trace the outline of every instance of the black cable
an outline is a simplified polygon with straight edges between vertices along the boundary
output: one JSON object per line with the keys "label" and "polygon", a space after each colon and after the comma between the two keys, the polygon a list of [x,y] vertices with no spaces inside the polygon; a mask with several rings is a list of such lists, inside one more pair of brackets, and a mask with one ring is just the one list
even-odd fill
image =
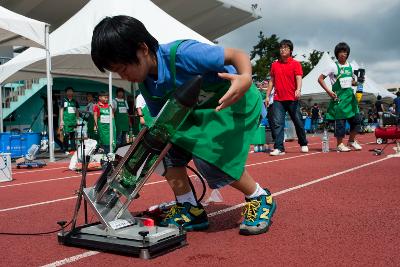
{"label": "black cable", "polygon": [[0,235],[5,235],[22,236],[40,236],[54,233],[62,231],[65,228],[71,224],[73,220],[72,219],[62,228],[60,228],[56,230],[46,232],[30,233],[18,233],[4,232],[0,232]]}
{"label": "black cable", "polygon": [[199,203],[202,201],[205,195],[206,191],[206,185],[204,179],[199,173],[198,171],[197,171],[193,168],[188,165],[186,165],[186,167],[195,173],[199,178],[202,184],[203,190],[202,194],[201,194],[200,198],[197,199],[197,195],[193,185],[190,178],[188,176],[189,184],[193,192],[195,197]]}

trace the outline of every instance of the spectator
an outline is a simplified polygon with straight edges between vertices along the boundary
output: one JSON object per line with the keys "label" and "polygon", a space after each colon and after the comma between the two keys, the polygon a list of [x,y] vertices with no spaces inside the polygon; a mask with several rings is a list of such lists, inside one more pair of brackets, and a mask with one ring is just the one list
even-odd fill
{"label": "spectator", "polygon": [[88,114],[87,121],[87,128],[88,138],[96,140],[98,140],[98,137],[94,130],[94,123],[93,108],[96,103],[94,99],[93,95],[94,94],[89,92],[88,94],[87,92],[87,104],[85,108],[86,113]]}
{"label": "spectator", "polygon": [[393,100],[395,111],[396,116],[400,117],[400,92],[399,90],[396,94],[397,97]]}
{"label": "spectator", "polygon": [[74,92],[72,87],[68,87],[65,89],[66,95],[62,101],[62,105],[60,108],[60,128],[63,132],[63,147],[66,154],[70,154],[72,151],[76,150],[75,137],[75,130],[79,116],[79,112],[78,110],[79,106],[75,99],[73,98]]}
{"label": "spectator", "polygon": [[321,116],[320,114],[320,110],[317,103],[314,103],[313,107],[311,109],[311,132],[314,133],[318,127],[319,120]]}
{"label": "spectator", "polygon": [[382,102],[382,98],[379,94],[377,97],[377,100],[374,105],[375,105],[375,110],[377,119],[380,126],[382,126],[382,116],[384,111],[384,107]]}
{"label": "spectator", "polygon": [[[105,154],[110,153],[110,123],[113,118],[112,110],[108,103],[108,96],[107,92],[102,91],[99,95],[99,100],[97,104],[93,106],[94,116],[94,124],[95,122],[94,130],[98,132],[99,138],[99,145],[103,150]],[[112,148],[115,144],[115,123],[112,123],[113,127],[113,135]]]}
{"label": "spectator", "polygon": [[274,62],[271,67],[270,80],[268,86],[266,102],[267,106],[269,106],[269,98],[273,87],[275,88],[275,92],[273,108],[273,114],[275,137],[274,149],[269,155],[274,156],[285,154],[284,143],[284,135],[285,117],[287,111],[294,124],[296,132],[298,138],[298,142],[301,147],[301,152],[306,153],[310,150],[308,150],[306,135],[300,111],[299,97],[301,96],[302,79],[303,71],[300,63],[292,58],[293,46],[292,42],[289,40],[282,40],[280,43],[280,59]]}
{"label": "spectator", "polygon": [[128,104],[125,98],[125,93],[123,88],[118,88],[116,94],[117,92],[117,96],[113,101],[113,111],[115,115],[116,137],[117,147],[122,146],[126,144],[127,135],[131,127],[131,123],[129,119],[128,111],[129,109]]}

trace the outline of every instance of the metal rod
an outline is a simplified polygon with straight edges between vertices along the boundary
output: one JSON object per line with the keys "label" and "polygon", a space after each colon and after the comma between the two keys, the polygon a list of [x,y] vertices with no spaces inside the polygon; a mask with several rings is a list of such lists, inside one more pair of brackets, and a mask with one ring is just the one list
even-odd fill
{"label": "metal rod", "polygon": [[48,125],[49,145],[49,161],[51,162],[55,162],[54,151],[54,147],[53,114],[52,92],[52,87],[51,66],[51,59],[49,43],[49,29],[50,25],[46,24],[45,29],[45,42],[46,46],[45,50],[46,54],[46,65],[47,87],[47,103],[48,109],[47,107],[48,115]]}

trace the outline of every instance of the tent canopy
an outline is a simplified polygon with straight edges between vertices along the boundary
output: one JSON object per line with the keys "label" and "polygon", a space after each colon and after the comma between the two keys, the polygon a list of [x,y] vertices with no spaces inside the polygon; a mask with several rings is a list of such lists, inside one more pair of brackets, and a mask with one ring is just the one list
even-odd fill
{"label": "tent canopy", "polygon": [[[125,15],[133,16],[143,22],[150,33],[156,37],[160,43],[165,43],[180,39],[193,39],[212,44],[211,42],[170,16],[149,0],[136,1],[126,0],[118,0],[114,1],[104,0],[92,0],[76,14],[56,30],[50,34],[50,53],[52,57],[52,72],[53,76],[72,76],[105,81],[109,80],[107,74],[100,72],[93,64],[90,54],[92,33],[95,26],[106,16]],[[0,67],[0,83],[29,79],[35,77],[43,77],[44,61],[45,55],[40,49],[34,48],[30,48]],[[116,85],[123,86],[128,84],[120,80],[114,82]]]}
{"label": "tent canopy", "polygon": [[7,9],[0,6],[0,45],[5,46],[21,46],[40,47],[45,48],[45,31],[46,23],[31,19],[21,15],[13,12]]}

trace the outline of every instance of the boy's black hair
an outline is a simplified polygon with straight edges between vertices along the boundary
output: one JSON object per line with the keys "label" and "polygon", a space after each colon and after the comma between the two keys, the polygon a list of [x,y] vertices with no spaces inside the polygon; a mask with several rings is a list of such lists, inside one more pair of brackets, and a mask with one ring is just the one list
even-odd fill
{"label": "boy's black hair", "polygon": [[396,96],[400,97],[400,91],[397,91],[396,94]]}
{"label": "boy's black hair", "polygon": [[91,56],[94,63],[101,72],[105,72],[106,69],[109,69],[112,64],[122,64],[139,63],[136,52],[141,44],[146,44],[152,54],[155,55],[159,45],[157,40],[148,32],[142,22],[130,16],[118,15],[120,16],[107,17],[98,23],[94,29],[91,44]]}
{"label": "boy's black hair", "polygon": [[98,95],[99,96],[108,96],[108,92],[104,91],[100,91]]}
{"label": "boy's black hair", "polygon": [[377,100],[381,100],[382,98],[381,94],[380,96],[379,94],[377,97]]}
{"label": "boy's black hair", "polygon": [[335,47],[334,53],[337,60],[338,58],[339,51],[340,52],[347,52],[347,58],[349,57],[350,53],[350,48],[348,44],[344,42],[342,42],[338,43]]}
{"label": "boy's black hair", "polygon": [[118,87],[116,91],[117,95],[119,92],[123,92],[125,95],[125,91],[122,87]]}
{"label": "boy's black hair", "polygon": [[75,91],[74,90],[72,86],[68,86],[65,88],[65,92],[67,92],[69,90]]}
{"label": "boy's black hair", "polygon": [[292,54],[294,46],[293,45],[292,41],[288,40],[289,39],[286,39],[282,40],[279,44],[279,46],[280,48],[284,46],[288,46],[290,49],[290,51]]}

